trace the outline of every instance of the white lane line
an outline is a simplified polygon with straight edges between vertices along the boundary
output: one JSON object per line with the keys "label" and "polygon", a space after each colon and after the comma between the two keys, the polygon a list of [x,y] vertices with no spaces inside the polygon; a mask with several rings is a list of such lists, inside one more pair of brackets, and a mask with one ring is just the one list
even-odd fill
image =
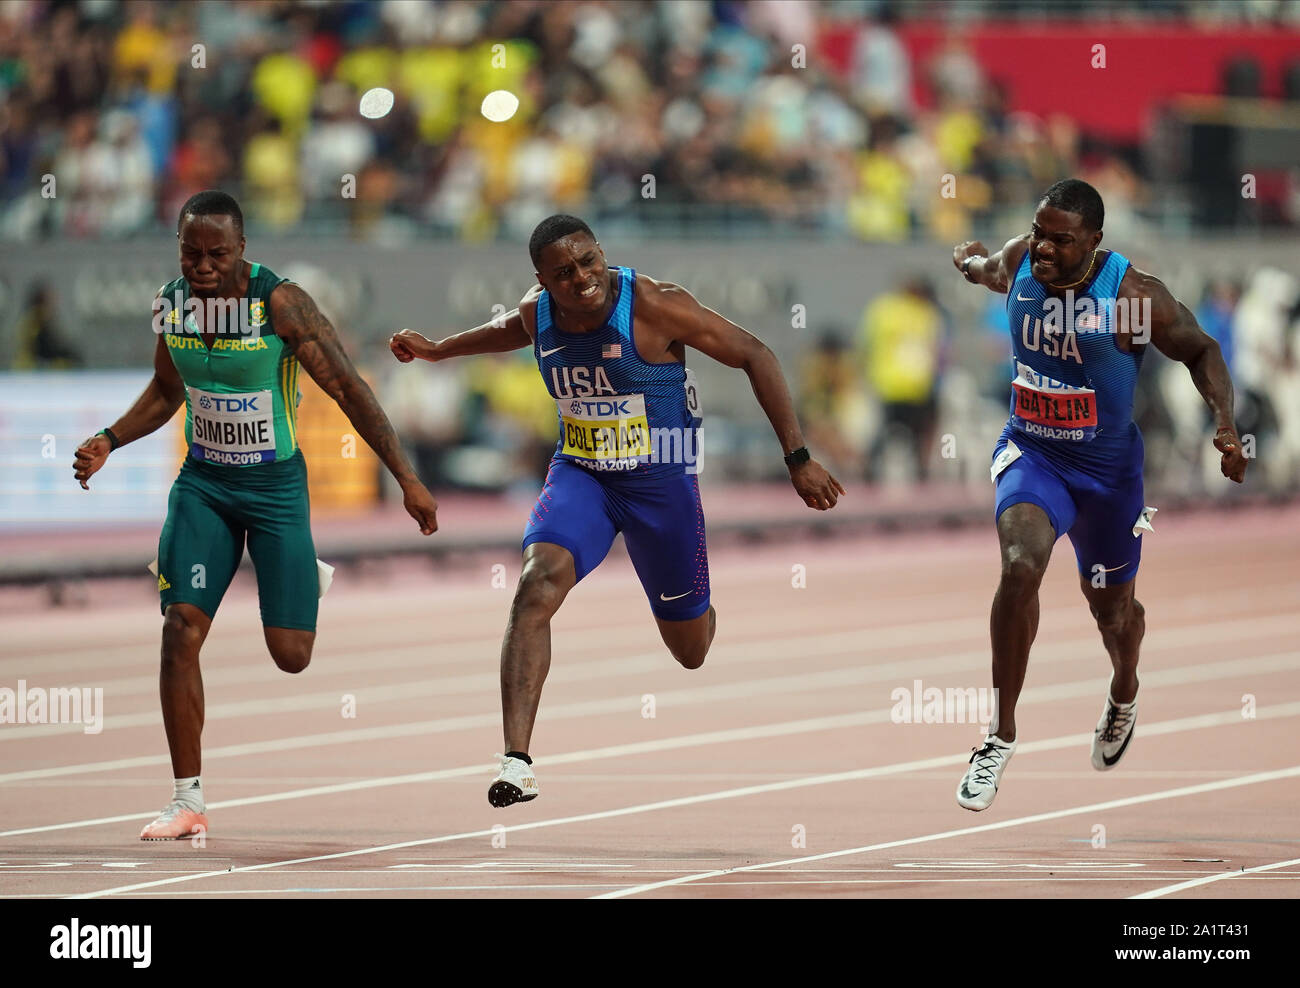
{"label": "white lane line", "polygon": [[[793,648],[801,655],[834,655],[846,652],[857,654],[925,644],[946,645],[985,633],[988,619],[974,617],[889,625],[875,629],[828,632],[815,635],[768,636],[758,642],[746,641],[725,643],[713,650],[711,667],[788,659]],[[337,709],[339,692],[335,689],[308,694],[208,705],[204,722],[261,714],[278,715],[290,710]],[[448,676],[379,687],[356,689],[359,703],[441,695]],[[0,732],[0,742],[83,732],[84,725],[75,723],[10,727]],[[105,717],[103,730],[162,725],[161,712],[156,710]],[[614,670],[626,662],[631,673],[666,667],[663,648],[605,663]],[[555,671],[556,678],[598,679],[592,668],[559,666]],[[459,678],[487,690],[499,689],[499,675],[486,673]],[[1206,634],[1225,633],[1221,622],[1203,626]],[[1089,637],[1069,640],[1082,646],[1086,640],[1096,649],[1096,633]],[[488,715],[494,725],[499,719],[499,712]],[[789,676],[786,681],[797,681],[803,677]],[[832,670],[821,675],[840,673],[844,670]],[[1237,641],[1240,636],[1229,636],[1226,640]],[[600,667],[600,661],[583,665]]]}
{"label": "white lane line", "polygon": [[[656,890],[734,874],[778,868],[783,866],[902,847],[999,830],[1074,816],[1211,792],[1283,779],[1300,777],[1300,766],[1293,767],[1192,786],[1129,797],[1060,810],[1041,813],[998,822],[836,851],[732,868],[707,871],[663,881],[626,888],[615,892],[598,895],[592,898],[622,898]],[[1017,752],[1029,749],[1031,745],[1022,745]]]}
{"label": "white lane line", "polygon": [[[892,718],[892,708],[792,721],[763,726],[687,735],[546,757],[540,764],[546,766],[718,743],[885,723]],[[211,810],[396,785],[464,777],[486,771],[481,764],[431,772],[379,777],[210,803]],[[1300,653],[1285,653],[1249,660],[1231,660],[1144,674],[1150,686],[1170,685],[1293,668]],[[661,694],[660,706],[695,703],[773,692],[771,680],[760,680],[738,686],[729,684],[695,690]],[[1097,683],[1091,679],[1024,690],[1019,700],[1022,706],[1087,695],[1096,691]],[[484,714],[397,726],[406,734],[417,734],[485,726],[496,725],[498,716]],[[152,811],[2,831],[0,838],[152,818]],[[550,716],[589,716],[628,709],[626,698],[564,705],[551,709]],[[812,677],[779,677],[779,693],[791,688],[790,680],[806,680]],[[367,729],[374,735],[394,736],[394,728]],[[914,675],[919,663],[898,663]],[[983,656],[983,651],[968,654]],[[139,763],[140,759],[124,760]]]}
{"label": "white lane line", "polygon": [[[143,626],[136,612],[108,606],[97,613],[90,632],[57,616],[26,620],[15,629],[5,628],[5,619],[0,618],[4,652],[0,652],[0,676],[21,675],[35,663],[45,668],[56,663],[61,673],[71,669],[102,669],[118,656],[127,664],[142,654],[157,655],[160,623]],[[394,603],[393,593],[355,588],[322,611],[322,626],[327,622],[330,653],[337,653],[345,643],[363,646],[409,646],[409,631],[398,631],[398,642],[384,642],[373,634],[355,634],[352,629],[393,628],[409,617],[408,607]],[[504,625],[507,596],[495,590],[450,587],[440,583],[435,586],[440,612],[474,620],[497,615]],[[251,614],[240,616],[206,647],[222,659],[247,656],[250,651],[265,657],[262,627]],[[622,645],[617,639],[646,642],[644,625],[585,624],[579,611],[562,612],[552,633],[585,641],[598,631],[602,644]],[[600,584],[580,587],[579,595],[587,602],[626,601],[628,588],[641,592],[639,581],[629,563],[625,570],[603,571]],[[915,610],[943,612],[971,598],[966,590],[941,594],[905,595],[890,602],[901,605],[916,604]],[[718,568],[715,579],[726,573],[730,588],[762,587],[771,579],[764,567],[744,564]],[[437,643],[464,650],[481,645],[499,650],[501,634]],[[850,559],[818,565],[824,576],[847,575],[861,560]],[[916,555],[894,559],[896,567],[910,571],[931,569],[934,563]],[[808,618],[843,614],[840,602],[828,602],[824,607],[813,603]],[[1260,599],[1236,590],[1242,599],[1205,600],[1221,606],[1257,604]],[[1265,574],[1261,581],[1275,593],[1289,589]],[[40,647],[40,651],[24,656],[11,653]],[[58,636],[60,649],[48,649],[53,636]],[[1279,605],[1294,598],[1283,593]],[[772,630],[788,626],[773,622]],[[123,636],[136,636],[116,645]],[[55,624],[53,634],[44,626]]]}
{"label": "white lane line", "polygon": [[[747,697],[892,681],[911,683],[915,675],[965,672],[987,663],[987,647],[923,659],[912,659],[699,688],[658,692],[659,706],[698,704]],[[337,744],[345,744],[494,726],[500,721],[498,712],[367,728],[356,728],[212,748],[204,753],[207,760]],[[0,784],[169,764],[168,756],[162,754],[0,773]],[[657,652],[558,668],[551,675],[555,681],[587,681],[641,673],[662,667],[662,655]],[[797,642],[805,655],[825,649],[832,654],[848,646],[838,631],[826,642],[806,638],[779,639],[741,653],[742,659],[726,648],[715,665],[736,666],[788,658],[789,648]],[[1160,651],[1210,643],[1231,630],[1220,622],[1169,630],[1145,644],[1148,657]],[[640,709],[638,694],[547,708],[547,718],[586,717]],[[1071,639],[1058,639],[1035,656],[1038,665],[1053,664],[1092,657],[1096,650],[1095,634]],[[1300,666],[1300,652],[1287,652],[1251,660],[1264,665],[1248,667],[1242,660],[1193,666],[1212,678],[1225,668],[1239,672],[1271,672]],[[496,678],[475,675],[381,688],[383,693],[402,692],[407,698],[425,690],[462,689],[480,681],[496,689]],[[304,698],[265,700],[209,708],[209,722],[222,710],[237,707],[279,713]],[[0,741],[34,731],[74,732],[83,729],[76,724],[0,730]],[[1275,632],[1268,619],[1246,625],[1232,640],[1256,634],[1269,637]],[[888,633],[857,644],[866,651],[898,645],[895,635]],[[315,694],[311,701],[337,708],[338,692]],[[144,722],[160,721],[160,713],[132,716]],[[361,703],[381,691],[363,690],[358,693]],[[912,634],[918,626],[900,625],[891,630]],[[929,635],[945,634],[929,626]],[[1169,674],[1158,672],[1143,674],[1148,677]],[[112,726],[116,719],[109,717],[104,726]]]}
{"label": "white lane line", "polygon": [[[1271,871],[1277,869],[1300,865],[1300,858],[1264,865],[1245,868],[1235,872],[1229,871],[1182,882],[1130,896],[1133,899],[1151,899],[1220,881]],[[1300,876],[1274,876],[1278,877],[1300,877]]]}
{"label": "white lane line", "polygon": [[[599,748],[546,757],[542,764],[548,766],[669,750],[706,744],[723,743],[885,723],[891,719],[893,708],[804,719],[760,726],[694,734]],[[211,803],[211,809],[243,806],[419,782],[437,781],[470,776],[487,771],[481,764],[435,771],[373,778],[284,791]],[[1148,685],[1155,686],[1203,681],[1223,675],[1232,676],[1280,667],[1289,669],[1299,653],[1285,653],[1248,661],[1234,660],[1145,674]],[[1021,706],[1086,695],[1097,690],[1094,680],[1082,680],[1071,683],[1026,689],[1020,696]],[[154,811],[128,814],[1,831],[0,838],[153,818]],[[496,715],[479,715],[411,725],[400,725],[408,734],[458,729],[473,721]],[[552,709],[555,715],[574,714],[573,708],[583,708],[587,716],[592,708],[608,713],[603,705],[623,701],[594,701]],[[392,737],[392,728],[370,729]],[[1263,709],[1275,711],[1287,709],[1287,704]],[[1144,734],[1158,733],[1154,726],[1144,728]],[[682,702],[670,693],[674,702]],[[1205,715],[1214,718],[1226,715]]]}
{"label": "white lane line", "polygon": [[[814,635],[775,637],[721,644],[713,650],[711,668],[787,659],[793,649],[806,656],[834,655],[847,651],[862,654],[933,644],[942,645],[986,634],[987,617],[904,623]],[[1300,618],[1291,612],[1253,619],[1236,634],[1222,622],[1180,625],[1153,632],[1143,644],[1147,652],[1180,647],[1203,646],[1300,633]],[[496,673],[436,677],[353,689],[359,703],[372,704],[446,695],[450,692],[494,691],[499,685]],[[339,693],[337,687],[327,690],[208,705],[205,714],[206,722],[298,711],[337,710]],[[49,736],[82,733],[85,725],[78,723],[12,726],[0,731],[0,742],[32,740]],[[146,711],[108,716],[103,719],[103,730],[161,726],[161,712],[153,707]],[[623,675],[618,663],[629,663],[627,674],[649,671],[664,665],[662,648],[609,662],[605,675]],[[601,675],[602,661],[556,667],[555,679],[587,680]],[[132,677],[126,690],[113,697],[156,691],[156,678]],[[1057,639],[1061,644],[1096,651],[1096,631],[1068,639]],[[852,675],[870,675],[860,667],[842,672]],[[1041,664],[1046,648],[1041,644],[1034,658]],[[987,648],[972,654],[987,662]],[[419,646],[400,650],[419,657]],[[256,681],[268,673],[255,671],[250,674]],[[834,675],[839,669],[813,675]],[[383,665],[392,664],[392,658],[381,661]],[[1060,609],[1063,615],[1076,609]]]}
{"label": "white lane line", "polygon": [[[726,790],[510,826],[461,833],[217,871],[201,872],[81,894],[70,898],[94,898],[225,875],[339,859],[495,835],[619,817],[748,796],[865,779],[966,763],[967,756],[959,754]],[[1239,710],[1225,713],[1202,715],[1149,724],[1145,729],[1145,735],[1162,735],[1207,727],[1242,724]],[[1190,791],[1207,791],[1300,774],[1300,767],[1252,776],[1166,791],[1179,796]],[[1017,748],[1018,753],[1032,753],[1091,743],[1092,734],[1087,733],[1023,743]],[[1257,719],[1300,715],[1300,701],[1257,709]],[[1130,803],[1122,800],[1076,810],[1021,819],[1028,822]],[[590,753],[576,752],[546,762],[585,760]],[[793,863],[856,852],[838,852],[784,863]],[[900,846],[938,837],[902,840],[886,846]],[[1159,794],[1135,798],[1138,802],[1171,797]],[[972,830],[998,829],[1015,823],[1002,823]],[[956,831],[939,836],[951,836],[968,831]],[[706,873],[700,877],[711,877],[714,873]]]}

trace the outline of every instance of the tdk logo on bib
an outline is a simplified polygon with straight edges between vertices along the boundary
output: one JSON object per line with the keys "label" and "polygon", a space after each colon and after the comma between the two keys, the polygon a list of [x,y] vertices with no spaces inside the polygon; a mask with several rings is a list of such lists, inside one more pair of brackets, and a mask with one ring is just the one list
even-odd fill
{"label": "tdk logo on bib", "polygon": [[627,416],[633,413],[629,410],[629,403],[627,399],[619,400],[605,400],[575,401],[571,404],[570,408],[573,413],[585,412],[586,416]]}
{"label": "tdk logo on bib", "polygon": [[239,412],[255,412],[260,410],[257,405],[258,395],[220,396],[203,397],[200,401],[201,407],[207,408],[212,407],[217,411],[230,413]]}

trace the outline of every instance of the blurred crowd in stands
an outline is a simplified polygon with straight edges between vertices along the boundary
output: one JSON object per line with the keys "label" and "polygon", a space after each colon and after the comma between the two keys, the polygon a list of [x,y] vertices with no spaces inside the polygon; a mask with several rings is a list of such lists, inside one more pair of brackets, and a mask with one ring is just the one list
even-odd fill
{"label": "blurred crowd in stands", "polygon": [[[525,236],[538,219],[558,210],[656,224],[778,222],[887,242],[917,237],[959,240],[998,207],[1022,202],[1064,174],[1085,178],[1101,190],[1116,231],[1145,197],[1140,159],[1088,143],[1071,119],[1012,113],[956,28],[927,64],[913,64],[895,29],[900,17],[942,16],[932,5],[859,0],[717,2],[516,0],[500,2],[201,0],[197,2],[7,0],[0,8],[0,239],[52,235],[112,237],[169,227],[180,204],[194,191],[218,186],[240,194],[251,225],[263,229],[348,229],[357,239],[392,240],[430,232],[472,239]],[[1268,0],[1237,4],[1156,4],[1146,14],[1243,18],[1291,9]],[[483,95],[501,88],[519,95],[520,111],[507,123],[488,123],[478,112]],[[378,121],[360,117],[359,94],[379,85],[397,93],[395,109]],[[1050,4],[970,4],[963,12],[1051,14]],[[961,197],[936,196],[931,177],[947,173],[961,182]],[[914,106],[913,79],[926,77],[936,105]],[[57,195],[42,185],[44,175],[56,176]],[[652,206],[644,176],[654,176]]]}
{"label": "blurred crowd in stands", "polygon": [[[1024,206],[1064,174],[1085,178],[1104,195],[1107,235],[1122,245],[1148,192],[1140,158],[1089,140],[1071,119],[1014,113],[956,30],[925,64],[914,64],[896,32],[900,17],[935,15],[931,5],[857,0],[728,2],[512,0],[508,2],[155,2],[7,0],[0,6],[0,242],[46,237],[112,238],[170,230],[180,206],[194,191],[220,186],[239,195],[251,232],[347,232],[356,240],[399,243],[423,233],[473,240],[525,239],[537,220],[555,211],[579,212],[601,230],[628,219],[643,232],[667,216],[675,235],[700,222],[709,234],[773,222],[885,244],[923,237],[948,245],[988,228],[996,211]],[[1007,410],[1006,317],[992,295],[982,329],[960,333],[932,285],[920,276],[865,302],[859,326],[820,326],[820,342],[788,369],[813,446],[841,474],[875,480],[980,479],[988,452],[953,447],[952,440],[974,423],[995,434]],[[526,352],[444,365],[371,368],[382,398],[429,483],[484,488],[534,484],[554,443],[554,412]],[[1300,481],[1300,290],[1294,272],[1255,270],[1242,283],[1214,280],[1181,294],[1223,348],[1237,385],[1239,428],[1257,437],[1275,490]],[[1189,469],[1186,490],[1203,490],[1216,473],[1202,405],[1184,369],[1150,353],[1136,414],[1147,438],[1149,471]],[[16,368],[76,366],[81,358],[50,284],[32,286],[18,323]],[[1296,17],[1300,5],[1264,2],[1152,4],[1145,16]],[[484,94],[502,88],[519,95],[519,112],[506,123],[488,123],[478,111]],[[358,115],[359,94],[382,85],[398,95],[392,112],[376,121]],[[715,419],[712,443],[724,456],[746,447],[735,423]],[[956,175],[964,194],[946,199],[917,176]],[[934,106],[915,106],[912,82],[921,73],[929,80]],[[1051,4],[1026,2],[997,8],[1052,17]],[[770,433],[755,441],[770,467]],[[1092,8],[1113,13],[1125,5],[1099,1]]]}

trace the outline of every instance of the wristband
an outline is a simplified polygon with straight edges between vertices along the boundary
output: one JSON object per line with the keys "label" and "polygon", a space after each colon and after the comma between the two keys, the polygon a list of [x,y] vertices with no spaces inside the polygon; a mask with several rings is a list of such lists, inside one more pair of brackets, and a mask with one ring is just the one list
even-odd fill
{"label": "wristband", "polygon": [[104,427],[98,434],[103,435],[110,441],[110,452],[116,449],[121,444],[110,428]]}
{"label": "wristband", "polygon": [[808,462],[811,458],[808,450],[806,446],[797,449],[784,456],[784,461],[788,467],[793,467]]}

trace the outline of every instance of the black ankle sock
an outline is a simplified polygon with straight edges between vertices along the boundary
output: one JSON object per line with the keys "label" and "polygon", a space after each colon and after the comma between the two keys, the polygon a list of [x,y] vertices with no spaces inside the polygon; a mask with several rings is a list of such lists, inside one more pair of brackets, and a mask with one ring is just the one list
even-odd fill
{"label": "black ankle sock", "polygon": [[518,758],[531,766],[532,762],[531,758],[526,753],[515,751],[506,752],[506,757]]}

